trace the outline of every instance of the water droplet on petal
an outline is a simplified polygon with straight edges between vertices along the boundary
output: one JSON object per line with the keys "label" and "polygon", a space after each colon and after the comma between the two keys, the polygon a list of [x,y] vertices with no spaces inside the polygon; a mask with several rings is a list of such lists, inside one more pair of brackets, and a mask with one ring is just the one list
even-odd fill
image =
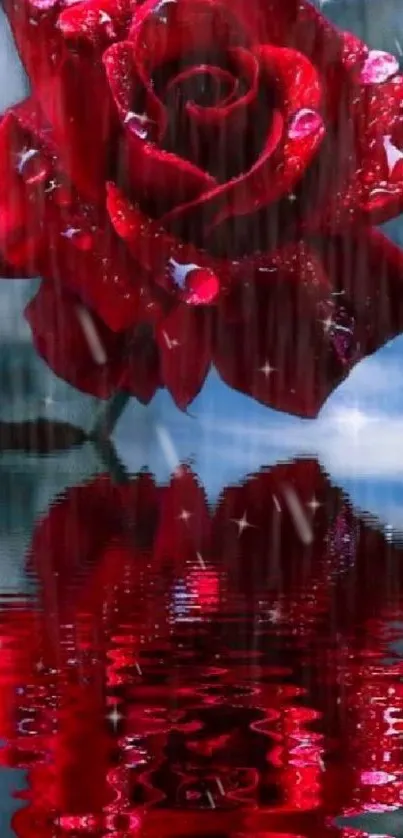
{"label": "water droplet on petal", "polygon": [[399,69],[399,64],[397,58],[391,54],[378,50],[371,50],[361,70],[360,79],[363,84],[378,84],[384,82],[397,73]]}
{"label": "water droplet on petal", "polygon": [[152,122],[146,114],[142,114],[136,113],[132,111],[128,111],[124,119],[124,124],[128,126],[130,130],[134,133],[141,139],[146,139],[150,131],[151,126]]}
{"label": "water droplet on petal", "polygon": [[24,149],[18,156],[18,161],[17,168],[19,173],[28,185],[33,185],[43,181],[49,176],[49,164],[45,157],[39,153],[39,151],[35,149]]}
{"label": "water droplet on petal", "polygon": [[360,778],[362,785],[366,785],[379,786],[385,785],[396,779],[395,776],[383,771],[363,771]]}
{"label": "water droplet on petal", "polygon": [[51,9],[55,6],[57,5],[58,0],[31,0],[33,7],[38,9],[42,11],[46,11]]}
{"label": "water droplet on petal", "polygon": [[220,288],[220,284],[218,278],[214,272],[208,268],[203,268],[199,265],[192,263],[182,264],[171,258],[168,263],[169,272],[173,284],[180,293],[180,299],[184,302],[190,305],[206,305],[212,303],[218,295]]}
{"label": "water droplet on petal", "polygon": [[385,152],[386,154],[388,167],[389,171],[389,175],[392,175],[397,164],[403,160],[403,152],[395,145],[393,143],[390,135],[384,137],[383,143]]}
{"label": "water droplet on petal", "polygon": [[90,250],[93,244],[93,239],[90,233],[79,228],[73,227],[71,226],[61,233],[62,237],[72,241],[79,250],[86,251]]}
{"label": "water droplet on petal", "polygon": [[155,17],[163,23],[167,23],[168,21],[169,8],[178,1],[176,0],[161,0],[155,7],[152,13],[154,17]]}
{"label": "water droplet on petal", "polygon": [[194,268],[189,274],[187,279],[186,288],[182,298],[184,302],[190,305],[207,305],[212,303],[219,294],[220,286],[218,278],[214,272],[205,268]]}
{"label": "water droplet on petal", "polygon": [[170,257],[168,265],[171,277],[174,283],[180,290],[184,291],[186,288],[187,279],[190,272],[196,269],[199,269],[200,266],[192,263],[182,264],[178,262],[174,259]]}
{"label": "water droplet on petal", "polygon": [[291,122],[288,133],[291,139],[301,139],[311,134],[316,133],[322,128],[323,122],[320,114],[313,110],[307,108],[303,108],[296,113]]}

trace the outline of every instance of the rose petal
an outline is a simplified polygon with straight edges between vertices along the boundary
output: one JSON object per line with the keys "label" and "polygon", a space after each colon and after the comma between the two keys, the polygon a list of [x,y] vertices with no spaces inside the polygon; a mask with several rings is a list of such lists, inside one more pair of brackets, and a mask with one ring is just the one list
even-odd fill
{"label": "rose petal", "polygon": [[114,39],[120,40],[124,38],[129,27],[132,13],[132,5],[130,0],[85,0],[85,3],[77,2],[62,11],[58,20],[58,25],[65,38],[77,40],[85,39],[96,47],[101,48]]}
{"label": "rose petal", "polygon": [[[266,101],[262,102],[258,97],[259,67],[257,60],[249,51],[240,47],[228,50],[227,54],[235,77],[238,79],[238,85],[246,91],[237,98],[236,94],[228,103],[210,107],[202,107],[192,102],[188,102],[185,107],[188,123],[184,126],[189,138],[186,149],[191,158],[204,167],[222,183],[232,179],[238,174],[253,165],[257,149],[259,152],[270,116]],[[178,127],[174,126],[175,141],[177,139]],[[234,143],[235,136],[239,139]]]}
{"label": "rose petal", "polygon": [[378,50],[371,50],[366,58],[360,74],[360,79],[363,84],[368,85],[379,84],[388,80],[395,75],[396,75],[399,69],[399,63],[396,57],[388,53]]}
{"label": "rose petal", "polygon": [[35,348],[55,373],[78,389],[101,398],[108,398],[120,385],[125,362],[124,355],[124,341],[121,336],[110,332],[94,315],[83,308],[78,299],[64,292],[58,292],[54,286],[42,282],[39,292],[27,308],[26,315],[32,329]]}
{"label": "rose petal", "polygon": [[0,250],[4,259],[12,264],[17,271],[42,276],[52,281],[58,278],[65,288],[79,295],[82,301],[96,312],[111,329],[120,330],[138,322],[140,310],[146,310],[147,299],[143,297],[141,276],[133,274],[133,268],[103,211],[79,199],[73,188],[60,177],[60,164],[55,155],[54,146],[45,144],[46,133],[36,124],[34,107],[28,102],[11,110],[0,126],[0,159],[3,169],[0,185]]}
{"label": "rose petal", "polygon": [[386,342],[402,332],[403,324],[403,251],[376,229],[364,229],[357,233],[352,232],[349,236],[336,236],[323,239],[321,246],[322,261],[335,290],[342,293],[355,317],[355,331],[361,357],[376,351]]}
{"label": "rose petal", "polygon": [[39,291],[27,308],[26,315],[32,329],[34,345],[39,353],[56,374],[77,388],[100,398],[107,398],[118,390],[127,390],[145,404],[151,399],[160,383],[158,354],[155,345],[149,335],[142,332],[112,333],[93,313],[83,307],[79,300],[65,292],[58,293],[55,287],[43,282]]}
{"label": "rose petal", "polygon": [[403,168],[400,161],[403,147],[403,122],[401,118],[401,101],[403,93],[403,76],[397,75],[379,84],[368,85],[360,80],[369,52],[365,44],[348,34],[342,33],[343,51],[339,65],[340,73],[343,82],[338,113],[333,125],[328,128],[321,169],[321,197],[316,196],[317,205],[311,204],[309,215],[305,213],[305,221],[308,229],[326,228],[331,232],[370,221],[381,223],[399,213],[403,204]]}
{"label": "rose petal", "polygon": [[70,54],[62,63],[52,84],[49,89],[45,112],[53,128],[60,155],[63,159],[66,174],[73,182],[83,195],[96,200],[102,199],[109,154],[109,143],[116,130],[117,124],[114,114],[112,101],[102,65],[94,60],[93,56]]}
{"label": "rose petal", "polygon": [[[46,10],[30,0],[7,0],[6,9],[19,50],[28,73],[35,96],[54,131],[59,147],[59,155],[64,156],[66,171],[80,189],[89,197],[100,196],[104,177],[108,139],[112,130],[111,104],[102,66],[94,57],[83,52],[78,56],[67,50],[63,36],[57,25],[59,10],[58,5]],[[92,146],[89,154],[89,141]]]}
{"label": "rose petal", "polygon": [[177,3],[170,0],[147,0],[142,5],[134,20],[131,35],[131,39],[144,42],[144,54],[149,43],[151,45],[150,58],[154,64],[160,64],[162,57],[179,55],[185,44],[192,43],[192,49],[204,46],[211,47],[212,39],[224,47],[237,43],[254,42],[284,43],[293,31],[298,15],[299,7],[306,4],[291,0],[257,0],[251,3],[246,0],[203,0],[181,0]]}
{"label": "rose petal", "polygon": [[[320,148],[325,132],[324,124],[318,109],[321,96],[321,89],[317,72],[302,54],[287,49],[257,48],[256,53],[264,78],[277,86],[283,101],[281,110],[273,112],[273,121],[269,129],[264,148],[254,166],[230,182],[205,193],[200,198],[177,207],[163,218],[163,224],[172,230],[203,229],[210,220],[214,224],[219,224],[232,216],[247,214],[276,201],[291,190],[301,177]],[[283,117],[288,121],[288,126],[283,126]]]}
{"label": "rose petal", "polygon": [[108,184],[107,206],[112,223],[116,231],[126,242],[134,259],[149,276],[151,282],[160,286],[169,293],[188,303],[197,305],[214,301],[220,289],[227,285],[232,268],[225,260],[216,260],[194,247],[170,235],[156,222],[143,215],[138,208],[134,207],[114,184]]}
{"label": "rose petal", "polygon": [[191,307],[179,304],[161,323],[158,328],[157,337],[161,361],[161,376],[164,383],[179,408],[184,410],[194,399],[200,391],[209,369],[211,356],[211,323],[209,311]]}
{"label": "rose petal", "polygon": [[[219,373],[227,384],[276,409],[290,411],[302,416],[315,416],[328,395],[344,376],[349,354],[342,358],[336,350],[331,335],[327,333],[326,323],[333,310],[330,285],[319,258],[303,244],[280,250],[272,260],[264,260],[245,276],[244,288],[234,290],[234,297],[223,300],[217,315],[217,329],[213,361]],[[353,336],[349,350],[355,348]]]}
{"label": "rose petal", "polygon": [[0,122],[0,252],[2,259],[18,272],[35,275],[36,260],[43,243],[43,214],[39,209],[44,187],[43,182],[32,177],[33,173],[42,170],[46,177],[46,167],[43,157],[41,143],[31,139],[21,127],[14,113],[8,112]]}
{"label": "rose petal", "polygon": [[269,46],[262,46],[255,49],[254,53],[259,63],[266,84],[275,84],[277,92],[281,97],[282,106],[281,110],[288,119],[304,110],[317,111],[321,104],[322,90],[319,75],[315,66],[301,53],[291,49]]}
{"label": "rose petal", "polygon": [[[164,227],[184,233],[195,229],[202,224],[209,226],[222,222],[226,217],[246,214],[276,199],[283,190],[281,184],[285,183],[285,191],[289,185],[284,180],[284,174],[277,159],[277,181],[272,160],[276,150],[280,145],[283,134],[283,120],[279,111],[274,111],[271,125],[264,148],[258,160],[252,168],[225,184],[203,193],[200,198],[179,206],[164,216],[161,221]],[[295,167],[296,158],[292,157],[293,162]]]}
{"label": "rose petal", "polygon": [[[125,42],[113,45],[105,52],[104,59],[105,69],[123,126],[123,138],[120,144],[119,168],[133,193],[152,205],[160,214],[173,204],[191,199],[197,196],[204,190],[212,187],[215,183],[214,179],[196,166],[172,153],[162,150],[154,141],[158,142],[163,134],[166,118],[163,106],[151,89],[145,82],[143,75],[137,66],[132,45]],[[145,94],[145,104],[140,112],[136,112],[133,102],[142,100]]]}
{"label": "rose petal", "polygon": [[191,46],[192,53],[199,54],[211,50],[213,42],[220,45],[221,50],[247,43],[249,37],[234,13],[213,0],[161,0],[146,0],[135,15],[129,37],[133,44],[139,64],[151,74],[154,69],[177,59],[181,60]]}

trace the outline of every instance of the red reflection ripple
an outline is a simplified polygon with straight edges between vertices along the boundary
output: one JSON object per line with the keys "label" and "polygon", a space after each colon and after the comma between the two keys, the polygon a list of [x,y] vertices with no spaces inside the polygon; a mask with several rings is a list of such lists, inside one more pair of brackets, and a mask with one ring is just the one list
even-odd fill
{"label": "red reflection ripple", "polygon": [[36,525],[28,561],[38,580],[38,596],[3,606],[0,615],[0,713],[1,765],[25,770],[26,788],[14,792],[13,834],[18,838],[99,838],[333,838],[350,838],[361,833],[336,829],[332,819],[343,814],[394,809],[402,804],[403,661],[399,656],[400,621],[403,616],[402,548],[388,543],[375,525],[357,516],[344,496],[330,484],[315,461],[300,461],[251,475],[242,485],[227,487],[212,511],[194,474],[183,468],[162,488],[146,473],[117,485],[106,475],[66,492]]}

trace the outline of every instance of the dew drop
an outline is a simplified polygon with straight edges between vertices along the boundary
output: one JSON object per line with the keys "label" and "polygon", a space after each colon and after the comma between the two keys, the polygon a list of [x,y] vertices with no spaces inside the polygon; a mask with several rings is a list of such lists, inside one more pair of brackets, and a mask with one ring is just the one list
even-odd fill
{"label": "dew drop", "polygon": [[396,166],[403,160],[403,152],[393,144],[392,140],[390,135],[384,137],[383,144],[386,155],[389,172],[389,175],[392,175]]}
{"label": "dew drop", "polygon": [[177,0],[160,0],[153,11],[152,15],[162,22],[167,24],[168,20],[169,9],[172,5],[176,4]]}
{"label": "dew drop", "polygon": [[379,786],[385,785],[396,779],[395,776],[383,771],[365,771],[361,773],[361,781],[362,785],[366,785]]}
{"label": "dew drop", "polygon": [[146,114],[142,114],[136,113],[132,111],[128,111],[124,119],[124,124],[128,126],[130,130],[134,133],[141,139],[146,139],[149,134],[152,121],[149,118]]}
{"label": "dew drop", "polygon": [[220,288],[219,281],[215,273],[208,269],[197,268],[189,273],[186,290],[183,296],[183,301],[188,304],[193,305],[206,305],[212,303],[218,295]]}
{"label": "dew drop", "polygon": [[311,134],[318,132],[323,125],[322,117],[317,112],[307,108],[303,108],[297,112],[293,118],[288,131],[290,139],[301,139]]}
{"label": "dew drop", "polygon": [[20,174],[28,185],[32,185],[44,181],[49,175],[49,162],[35,149],[26,149],[19,154],[17,167]]}
{"label": "dew drop", "polygon": [[179,263],[175,259],[171,258],[168,263],[171,277],[174,283],[179,289],[184,291],[186,288],[186,284],[188,276],[191,271],[199,269],[200,266],[192,263],[184,264]]}
{"label": "dew drop", "polygon": [[360,79],[363,84],[378,84],[384,82],[397,73],[399,69],[399,64],[397,58],[391,54],[378,50],[370,51],[361,71]]}
{"label": "dew drop", "polygon": [[86,251],[90,250],[93,244],[93,239],[92,235],[88,232],[72,226],[71,226],[61,233],[62,237],[72,241],[79,250]]}
{"label": "dew drop", "polygon": [[207,268],[203,268],[195,263],[182,264],[171,258],[168,263],[170,271],[171,278],[174,284],[179,291],[182,301],[190,305],[204,305],[212,303],[219,293],[220,287],[218,278],[214,272]]}

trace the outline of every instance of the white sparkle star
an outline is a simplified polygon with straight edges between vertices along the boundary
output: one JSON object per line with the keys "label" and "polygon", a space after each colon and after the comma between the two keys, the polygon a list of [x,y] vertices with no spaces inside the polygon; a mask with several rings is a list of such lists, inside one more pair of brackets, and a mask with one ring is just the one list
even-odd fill
{"label": "white sparkle star", "polygon": [[113,708],[107,717],[108,719],[111,723],[115,730],[116,730],[120,720],[122,719],[122,714],[120,714],[118,710],[116,705],[115,704]]}
{"label": "white sparkle star", "polygon": [[58,187],[58,185],[55,179],[54,178],[50,180],[49,180],[48,184],[45,190],[46,193],[50,193],[57,189]]}
{"label": "white sparkle star", "polygon": [[307,506],[311,509],[313,514],[318,510],[322,504],[318,501],[315,494],[307,504]]}
{"label": "white sparkle star", "polygon": [[216,783],[220,793],[223,796],[225,796],[225,792],[221,779],[218,777],[216,777]]}
{"label": "white sparkle star", "polygon": [[280,606],[276,603],[268,612],[268,617],[270,621],[274,624],[278,623],[281,620],[282,614]]}
{"label": "white sparkle star", "polygon": [[181,520],[186,523],[188,522],[192,515],[192,513],[185,509],[182,509],[178,517],[179,520]]}
{"label": "white sparkle star", "polygon": [[61,233],[61,236],[68,239],[72,239],[73,237],[77,235],[81,232],[79,228],[72,227],[68,227],[66,230]]}
{"label": "white sparkle star", "polygon": [[334,323],[332,317],[329,315],[325,320],[321,321],[323,326],[324,326],[325,333],[328,333],[334,327]]}
{"label": "white sparkle star", "polygon": [[276,370],[272,367],[271,367],[270,363],[267,359],[264,364],[260,369],[259,367],[259,372],[260,372],[267,378]]}
{"label": "white sparkle star", "polygon": [[231,519],[233,523],[236,523],[238,527],[239,532],[238,533],[239,536],[243,533],[245,529],[253,527],[253,525],[248,522],[246,514],[246,510],[243,514],[242,518],[238,519]]}

